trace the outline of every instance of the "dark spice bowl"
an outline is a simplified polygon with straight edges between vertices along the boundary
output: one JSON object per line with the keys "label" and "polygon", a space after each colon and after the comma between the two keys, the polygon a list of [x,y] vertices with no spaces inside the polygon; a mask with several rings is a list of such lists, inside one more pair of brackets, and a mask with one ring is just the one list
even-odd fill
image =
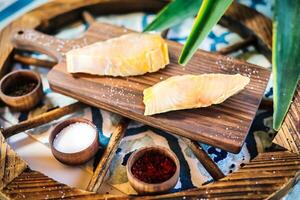
{"label": "dark spice bowl", "polygon": [[[79,165],[84,163],[91,159],[97,152],[99,150],[100,144],[99,146],[98,136],[98,132],[96,126],[89,120],[82,118],[71,118],[73,119],[68,119],[57,124],[52,130],[49,137],[49,142],[51,149],[52,152],[55,158],[61,162],[68,165]],[[77,152],[71,153],[67,153],[59,151],[53,146],[53,143],[56,136],[61,130],[70,125],[77,122],[85,123],[91,126],[96,132],[97,133],[95,138],[90,146],[83,150]]]}
{"label": "dark spice bowl", "polygon": [[[134,189],[140,194],[150,194],[166,192],[173,188],[176,184],[178,180],[179,177],[180,167],[179,161],[175,154],[167,148],[159,146],[151,146],[149,147],[145,147],[137,150],[129,157],[126,169],[127,171],[127,175],[129,182]],[[149,183],[142,181],[136,177],[135,176],[132,171],[132,167],[137,160],[143,156],[148,152],[156,152],[161,154],[171,159],[174,163],[176,167],[176,169],[173,175],[168,179],[162,182],[156,183]]]}
{"label": "dark spice bowl", "polygon": [[28,70],[18,70],[10,73],[3,77],[0,82],[0,97],[4,103],[5,103],[9,106],[14,110],[19,111],[26,111],[31,109],[37,105],[43,96],[43,90],[42,83],[40,75],[32,71]]}

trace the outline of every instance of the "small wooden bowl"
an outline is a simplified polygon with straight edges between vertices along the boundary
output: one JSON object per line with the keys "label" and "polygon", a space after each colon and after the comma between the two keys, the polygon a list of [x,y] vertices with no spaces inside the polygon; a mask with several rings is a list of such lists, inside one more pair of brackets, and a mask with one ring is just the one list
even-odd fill
{"label": "small wooden bowl", "polygon": [[[14,110],[19,111],[27,111],[31,109],[36,106],[43,97],[43,90],[42,83],[40,75],[32,71],[28,70],[18,70],[10,73],[3,77],[0,82],[0,97],[4,103],[5,103],[9,106]],[[25,80],[31,80],[37,83],[34,89],[30,92],[24,95],[20,96],[10,96],[6,94],[9,87],[10,87],[16,84],[16,82],[20,81],[24,81]]]}
{"label": "small wooden bowl", "polygon": [[[151,146],[149,147],[145,147],[137,150],[132,154],[128,160],[127,167],[126,166],[128,180],[132,187],[140,194],[150,194],[166,192],[173,188],[176,184],[178,180],[180,171],[180,166],[179,161],[175,154],[167,148],[159,146]],[[169,179],[161,183],[152,184],[146,183],[140,180],[133,175],[131,171],[132,166],[137,159],[143,155],[148,151],[157,151],[167,156],[173,160],[176,166],[176,170],[173,176]]]}
{"label": "small wooden bowl", "polygon": [[[51,149],[52,152],[55,158],[61,162],[68,165],[79,165],[84,163],[91,159],[97,152],[99,148],[98,133],[96,126],[89,120],[82,118],[71,118],[73,119],[68,119],[57,124],[52,130],[49,137],[49,142]],[[63,129],[71,124],[76,123],[76,122],[80,122],[88,124],[94,128],[97,134],[93,142],[90,146],[83,150],[73,153],[66,153],[59,151],[53,146],[53,142],[57,134]]]}

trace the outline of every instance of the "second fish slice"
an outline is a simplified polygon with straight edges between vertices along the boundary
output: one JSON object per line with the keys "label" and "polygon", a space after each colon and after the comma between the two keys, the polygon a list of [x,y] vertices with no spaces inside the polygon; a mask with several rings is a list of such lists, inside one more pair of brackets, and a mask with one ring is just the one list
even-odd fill
{"label": "second fish slice", "polygon": [[178,110],[196,108],[209,106],[213,104],[217,104],[221,103],[231,96],[237,93],[243,89],[250,82],[250,78],[243,76],[239,74],[234,75],[218,74],[205,74],[201,75],[190,75],[174,76],[164,81],[160,82],[149,88],[145,89],[143,93],[144,97],[143,101],[145,105],[145,110],[144,115],[151,115],[155,114],[162,113],[174,110]]}

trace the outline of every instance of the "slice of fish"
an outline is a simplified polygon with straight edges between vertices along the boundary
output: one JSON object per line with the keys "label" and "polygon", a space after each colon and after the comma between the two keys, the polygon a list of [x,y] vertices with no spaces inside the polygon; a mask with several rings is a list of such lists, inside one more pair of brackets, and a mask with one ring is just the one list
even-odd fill
{"label": "slice of fish", "polygon": [[143,101],[145,105],[145,110],[144,115],[151,115],[176,110],[196,108],[209,106],[213,104],[217,104],[221,103],[231,96],[243,90],[246,85],[250,82],[250,78],[243,76],[239,74],[234,75],[216,74],[205,74],[201,75],[190,75],[174,76],[156,84],[149,88],[145,89],[143,93],[144,95]]}
{"label": "slice of fish", "polygon": [[118,76],[128,76],[141,75],[150,72],[154,72],[165,67],[169,62],[168,50],[167,43],[159,35],[142,33],[130,33],[123,36],[92,44],[79,49],[75,49],[70,51],[66,54],[67,70],[70,73],[85,73],[97,75]]}

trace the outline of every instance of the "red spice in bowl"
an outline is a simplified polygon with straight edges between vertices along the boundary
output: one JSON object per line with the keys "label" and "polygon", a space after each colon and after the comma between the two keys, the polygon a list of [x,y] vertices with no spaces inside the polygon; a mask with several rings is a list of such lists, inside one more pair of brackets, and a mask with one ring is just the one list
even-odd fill
{"label": "red spice in bowl", "polygon": [[158,151],[150,151],[146,152],[139,158],[133,163],[131,170],[132,174],[138,179],[144,182],[153,184],[157,183],[161,183],[168,180],[169,179],[175,174],[176,170],[176,165],[173,160],[169,157],[163,154]]}

